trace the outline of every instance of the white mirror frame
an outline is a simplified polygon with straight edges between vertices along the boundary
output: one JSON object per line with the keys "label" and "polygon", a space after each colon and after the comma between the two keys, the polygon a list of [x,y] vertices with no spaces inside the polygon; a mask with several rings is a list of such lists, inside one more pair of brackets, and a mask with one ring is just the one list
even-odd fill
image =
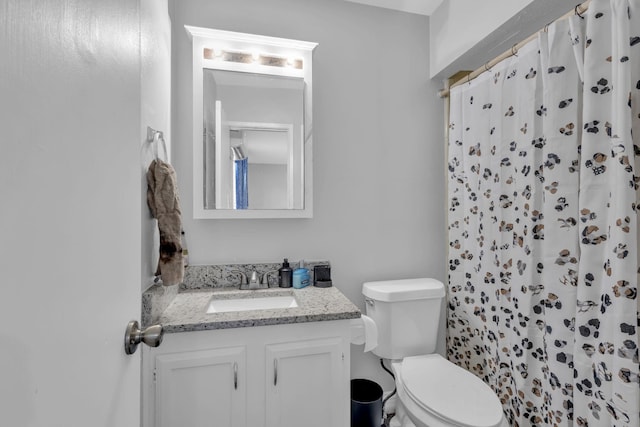
{"label": "white mirror frame", "polygon": [[[271,218],[311,218],[313,214],[313,200],[312,85],[312,53],[317,43],[211,29],[189,26],[184,26],[192,41],[193,113],[193,207],[195,219],[248,219]],[[304,209],[243,210],[239,209],[204,209],[204,163],[202,146],[203,112],[203,72],[204,68],[304,78],[305,85],[304,102]],[[233,52],[258,52],[286,58],[297,58],[303,61],[302,69],[241,63],[204,58],[204,48],[225,50]]]}

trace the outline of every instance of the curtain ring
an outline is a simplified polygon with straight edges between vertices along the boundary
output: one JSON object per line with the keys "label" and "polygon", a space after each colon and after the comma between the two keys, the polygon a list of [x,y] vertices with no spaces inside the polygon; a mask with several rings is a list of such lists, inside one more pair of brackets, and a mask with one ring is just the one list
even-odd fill
{"label": "curtain ring", "polygon": [[490,71],[491,69],[492,68],[488,66],[489,62],[489,61],[485,63],[484,66],[485,71]]}
{"label": "curtain ring", "polygon": [[544,28],[543,30],[546,34],[548,31],[548,29],[551,23],[547,23]]}
{"label": "curtain ring", "polygon": [[471,73],[467,74],[467,83],[470,84],[470,77]]}
{"label": "curtain ring", "polygon": [[518,55],[517,56],[518,51],[517,47],[517,43],[512,46],[511,51],[512,55],[517,57]]}
{"label": "curtain ring", "polygon": [[579,10],[581,4],[577,4],[574,9],[575,15],[576,15],[582,19],[584,19],[584,18],[581,14]]}

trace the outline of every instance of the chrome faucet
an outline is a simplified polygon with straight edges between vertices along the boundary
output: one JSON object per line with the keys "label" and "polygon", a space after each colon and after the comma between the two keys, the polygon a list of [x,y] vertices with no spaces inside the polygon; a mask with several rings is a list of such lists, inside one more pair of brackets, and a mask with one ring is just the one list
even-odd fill
{"label": "chrome faucet", "polygon": [[250,290],[263,289],[268,288],[268,283],[265,283],[264,276],[262,282],[258,279],[259,275],[257,271],[252,271],[250,278],[247,278],[247,275],[243,272],[239,270],[232,271],[240,274],[240,285],[239,290]]}
{"label": "chrome faucet", "polygon": [[258,274],[256,271],[252,271],[250,279],[248,285],[248,289],[259,289],[260,287],[260,282],[258,278]]}

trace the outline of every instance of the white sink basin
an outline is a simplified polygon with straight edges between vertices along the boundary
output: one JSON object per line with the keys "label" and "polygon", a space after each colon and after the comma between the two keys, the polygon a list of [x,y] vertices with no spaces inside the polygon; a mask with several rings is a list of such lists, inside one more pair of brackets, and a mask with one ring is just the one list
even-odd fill
{"label": "white sink basin", "polygon": [[299,307],[297,301],[293,295],[280,296],[248,297],[243,298],[219,299],[212,298],[207,308],[207,313],[217,313],[239,311],[278,309]]}

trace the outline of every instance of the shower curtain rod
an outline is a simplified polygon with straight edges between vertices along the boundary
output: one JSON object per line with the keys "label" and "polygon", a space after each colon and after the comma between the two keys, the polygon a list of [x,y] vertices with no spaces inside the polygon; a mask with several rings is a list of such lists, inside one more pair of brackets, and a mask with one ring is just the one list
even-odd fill
{"label": "shower curtain rod", "polygon": [[[539,33],[547,30],[548,24],[547,26],[533,34],[524,40],[514,45],[513,47],[486,63],[481,67],[463,77],[452,84],[447,88],[443,89],[438,92],[438,96],[441,98],[445,98],[449,96],[450,90],[452,88],[469,82],[477,77],[486,71],[488,71],[494,66],[503,60],[517,54],[519,49],[537,37]],[[554,22],[567,18],[575,14],[580,15],[587,11],[591,0],[586,0],[586,1],[576,6],[573,11],[570,11],[553,21]]]}

